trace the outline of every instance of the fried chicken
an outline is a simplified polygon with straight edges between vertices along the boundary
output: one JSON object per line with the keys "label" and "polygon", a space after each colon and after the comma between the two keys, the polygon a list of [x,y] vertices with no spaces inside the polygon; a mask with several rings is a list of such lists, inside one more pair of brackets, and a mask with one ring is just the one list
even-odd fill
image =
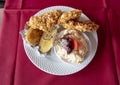
{"label": "fried chicken", "polygon": [[93,22],[89,20],[83,21],[78,21],[76,22],[72,20],[69,21],[61,24],[64,28],[69,29],[75,29],[81,32],[91,32],[98,29],[99,27],[99,25],[98,25]]}
{"label": "fried chicken", "polygon": [[77,10],[67,11],[69,12],[64,12],[60,17],[58,21],[59,24],[64,23],[70,20],[73,20],[78,21],[80,18],[82,11],[82,10],[75,9]]}
{"label": "fried chicken", "polygon": [[32,16],[28,22],[27,21],[27,25],[35,29],[38,29],[43,31],[46,32],[50,31],[57,23],[58,20],[62,13],[62,11],[60,10],[52,10],[52,11],[45,13],[41,15],[36,16]]}
{"label": "fried chicken", "polygon": [[84,21],[80,21],[80,18],[82,11],[77,9],[76,10],[65,12],[62,14],[58,21],[58,24],[62,25],[64,28],[71,29],[75,29],[82,32],[91,32],[98,29],[99,27],[99,25],[98,25],[93,22],[89,20]]}
{"label": "fried chicken", "polygon": [[26,35],[26,39],[27,41],[30,45],[34,46],[38,44],[39,44],[41,37],[43,33],[44,32],[38,29],[29,28],[27,34]]}

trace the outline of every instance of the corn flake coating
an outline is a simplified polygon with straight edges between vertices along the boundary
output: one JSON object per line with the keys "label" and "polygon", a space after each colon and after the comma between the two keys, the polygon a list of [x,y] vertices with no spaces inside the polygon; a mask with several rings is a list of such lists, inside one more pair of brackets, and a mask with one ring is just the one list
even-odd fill
{"label": "corn flake coating", "polygon": [[75,22],[71,20],[72,21],[69,21],[65,23],[61,24],[64,28],[69,29],[75,29],[82,32],[91,32],[98,29],[99,27],[100,26],[89,20],[83,21],[81,21]]}
{"label": "corn flake coating", "polygon": [[36,16],[32,16],[28,22],[27,21],[27,25],[35,29],[38,29],[43,31],[46,32],[50,31],[57,23],[58,20],[62,13],[62,11],[60,10],[52,10],[52,11],[45,13],[41,15]]}
{"label": "corn flake coating", "polygon": [[80,16],[82,12],[82,10],[81,10],[75,9],[77,10],[67,11],[69,12],[64,12],[60,17],[58,21],[59,24],[64,23],[70,20],[75,20],[75,21],[80,19]]}
{"label": "corn flake coating", "polygon": [[62,25],[64,28],[71,29],[75,29],[82,32],[91,32],[98,29],[99,27],[100,26],[95,23],[89,20],[81,21],[80,20],[80,16],[82,12],[81,10],[75,9],[77,10],[67,11],[69,12],[64,12],[60,17],[58,21],[58,24]]}

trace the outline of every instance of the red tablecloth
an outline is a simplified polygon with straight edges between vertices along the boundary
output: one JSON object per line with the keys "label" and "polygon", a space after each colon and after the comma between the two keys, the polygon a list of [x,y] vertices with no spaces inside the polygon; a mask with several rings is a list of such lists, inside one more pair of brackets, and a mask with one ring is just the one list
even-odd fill
{"label": "red tablecloth", "polygon": [[[0,85],[116,85],[120,84],[120,53],[120,9],[119,4],[120,6],[120,1],[118,0],[6,0],[4,13],[3,16],[3,20],[2,29],[0,29]],[[65,76],[57,76],[49,74],[46,73],[40,70],[32,64],[26,55],[25,51],[24,51],[22,39],[19,33],[19,31],[23,29],[25,23],[29,18],[32,15],[38,11],[49,6],[53,6],[55,5],[61,5],[70,6],[75,8],[82,9],[85,14],[92,20],[93,20],[99,24],[101,28],[96,32],[98,32],[98,36],[99,42],[97,52],[93,60],[86,68],[79,72],[71,75]]]}

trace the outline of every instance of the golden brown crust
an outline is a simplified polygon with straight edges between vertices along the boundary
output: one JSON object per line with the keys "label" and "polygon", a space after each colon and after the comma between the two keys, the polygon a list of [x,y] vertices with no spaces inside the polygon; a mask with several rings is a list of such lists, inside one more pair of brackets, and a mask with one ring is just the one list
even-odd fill
{"label": "golden brown crust", "polygon": [[27,33],[26,38],[27,41],[30,45],[35,46],[35,45],[39,44],[41,37],[43,33],[44,32],[38,29],[29,28]]}
{"label": "golden brown crust", "polygon": [[82,12],[82,10],[80,10],[76,9],[71,11],[65,12],[60,16],[60,17],[58,21],[59,24],[64,23],[70,20],[79,20],[80,18],[80,16]]}
{"label": "golden brown crust", "polygon": [[61,24],[64,28],[71,29],[75,29],[81,32],[91,32],[98,29],[99,27],[99,25],[98,25],[93,22],[89,20],[83,21],[79,21],[75,22],[71,20],[72,21],[65,22],[67,23],[63,23]]}
{"label": "golden brown crust", "polygon": [[58,20],[62,13],[62,11],[58,10],[52,10],[52,11],[45,13],[41,15],[36,16],[32,16],[28,22],[27,21],[27,25],[35,29],[43,30],[43,31],[47,32],[53,28],[57,23]]}
{"label": "golden brown crust", "polygon": [[64,28],[71,29],[75,29],[81,32],[91,32],[98,29],[99,27],[99,25],[98,25],[93,22],[89,20],[84,21],[80,21],[80,16],[82,12],[83,11],[77,9],[72,11],[66,12],[64,12],[61,16],[58,21],[58,24],[62,25]]}

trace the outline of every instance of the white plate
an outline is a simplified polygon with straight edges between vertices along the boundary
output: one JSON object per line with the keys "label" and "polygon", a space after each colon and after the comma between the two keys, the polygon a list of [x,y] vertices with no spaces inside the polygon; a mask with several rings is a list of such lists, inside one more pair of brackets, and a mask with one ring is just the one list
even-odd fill
{"label": "white plate", "polygon": [[[98,43],[98,40],[96,31],[94,32],[88,33],[84,33],[88,36],[89,40],[90,44],[91,42],[90,49],[91,49],[88,56],[87,57],[82,63],[78,65],[74,65],[62,62],[55,54],[54,50],[52,49],[50,54],[48,55],[44,55],[39,53],[38,48],[39,47],[34,47],[34,48],[29,45],[24,39],[23,37],[24,48],[27,55],[31,62],[37,67],[43,71],[51,74],[58,75],[69,75],[77,72],[83,69],[84,68],[90,63],[94,56],[96,52]],[[53,7],[49,7],[42,10],[35,14],[35,16],[39,14],[41,14],[49,11],[54,9],[58,9],[64,11],[70,11],[74,9],[74,8],[63,6],[51,6]],[[81,18],[81,20],[88,20],[88,17],[82,13]]]}

